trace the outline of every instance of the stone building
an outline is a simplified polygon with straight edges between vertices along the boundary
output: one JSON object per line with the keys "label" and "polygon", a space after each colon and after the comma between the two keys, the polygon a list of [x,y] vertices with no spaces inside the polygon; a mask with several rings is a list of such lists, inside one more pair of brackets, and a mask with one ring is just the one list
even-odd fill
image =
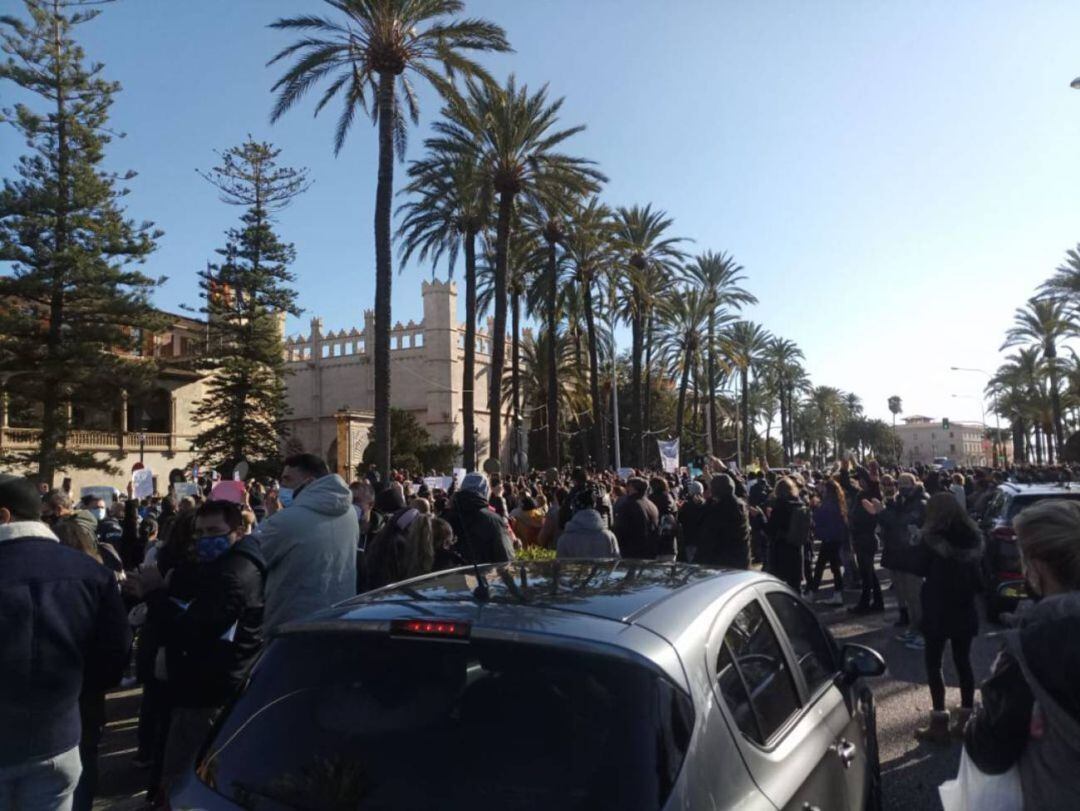
{"label": "stone building", "polygon": [[[345,474],[355,470],[368,443],[368,431],[373,421],[374,396],[373,379],[374,314],[369,310],[364,313],[364,327],[325,332],[319,317],[311,318],[309,335],[288,337],[284,343],[288,372],[288,451],[304,450],[323,456],[334,469]],[[419,323],[395,324],[391,333],[391,406],[413,412],[435,441],[449,441],[463,445],[462,393],[464,360],[464,323],[457,321],[457,290],[455,282],[422,282],[423,318]],[[475,426],[480,440],[478,456],[484,459],[489,426],[488,394],[491,341],[488,332],[477,331],[476,379],[474,384]],[[504,456],[509,452],[510,422],[509,411],[503,413]]]}
{"label": "stone building", "polygon": [[[166,312],[171,320],[171,326],[162,332],[143,336],[133,355],[155,358],[159,365],[158,376],[151,390],[135,395],[119,390],[112,409],[89,408],[77,403],[69,404],[71,425],[67,441],[75,449],[92,451],[97,459],[111,461],[119,470],[115,475],[92,470],[67,471],[61,475],[71,476],[73,492],[77,495],[82,486],[110,485],[123,490],[130,479],[132,466],[141,459],[159,478],[159,491],[164,492],[170,470],[190,468],[195,460],[190,445],[197,431],[192,417],[195,403],[204,396],[205,376],[193,368],[193,362],[205,341],[205,321]],[[40,405],[25,401],[19,395],[19,373],[0,379],[0,458],[12,451],[26,451],[36,449],[40,428]],[[102,379],[102,386],[110,386],[110,381]]]}
{"label": "stone building", "polygon": [[993,453],[990,440],[986,437],[986,427],[981,423],[951,421],[947,430],[942,427],[942,420],[919,415],[903,418],[903,425],[897,425],[895,431],[903,444],[902,459],[909,464],[930,464],[935,458],[944,457],[962,466],[985,466],[991,464]]}

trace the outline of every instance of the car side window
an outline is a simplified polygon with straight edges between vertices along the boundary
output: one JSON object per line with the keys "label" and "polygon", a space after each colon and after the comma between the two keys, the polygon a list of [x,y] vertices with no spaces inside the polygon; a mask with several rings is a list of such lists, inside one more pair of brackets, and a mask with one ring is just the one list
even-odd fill
{"label": "car side window", "polygon": [[[755,600],[743,608],[734,619],[724,636],[725,647],[749,697],[757,729],[748,731],[748,726],[739,720],[740,705],[731,701],[725,693],[725,700],[741,730],[762,745],[799,709],[799,702],[793,678],[778,640],[760,604]],[[718,674],[724,673],[720,666],[721,654],[718,660]],[[737,696],[737,691],[729,693]]]}
{"label": "car side window", "polygon": [[838,669],[835,648],[814,614],[794,597],[784,592],[772,592],[767,595],[768,602],[776,614],[780,625],[787,634],[810,695],[816,693],[821,686],[831,681]]}
{"label": "car side window", "polygon": [[727,644],[722,642],[717,661],[717,681],[721,694],[739,729],[746,735],[755,740],[761,739],[755,715],[741,675],[735,665]]}

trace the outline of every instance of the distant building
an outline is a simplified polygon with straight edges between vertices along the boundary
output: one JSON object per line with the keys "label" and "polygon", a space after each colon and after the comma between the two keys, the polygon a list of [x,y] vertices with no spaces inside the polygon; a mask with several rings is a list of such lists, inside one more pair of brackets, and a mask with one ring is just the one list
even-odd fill
{"label": "distant building", "polygon": [[[323,333],[323,321],[312,317],[309,334],[287,338],[284,343],[289,407],[287,450],[312,452],[326,458],[332,469],[347,476],[354,472],[369,441],[369,429],[373,422],[374,397],[372,351],[374,344],[374,314],[369,310],[364,313],[364,329],[351,328]],[[462,392],[464,361],[464,324],[457,321],[457,290],[454,282],[422,282],[423,318],[420,323],[394,324],[391,333],[391,406],[413,412],[435,441],[450,441],[463,446]],[[485,459],[489,429],[488,391],[491,343],[489,332],[477,331],[476,377],[474,382],[475,426],[479,439],[478,459]],[[507,461],[512,443],[509,410],[503,412],[503,462]]]}
{"label": "distant building", "polygon": [[945,457],[960,465],[987,466],[992,463],[993,452],[990,439],[986,435],[986,427],[981,423],[950,421],[948,430],[943,428],[942,420],[920,415],[903,418],[903,424],[896,426],[895,431],[903,444],[902,459],[909,464],[929,464],[936,458]]}
{"label": "distant building", "polygon": [[[195,460],[190,445],[197,431],[193,418],[194,405],[205,395],[205,376],[193,367],[205,341],[206,322],[197,319],[165,312],[172,321],[163,332],[141,336],[132,354],[136,357],[154,358],[160,366],[157,379],[149,391],[136,394],[117,389],[114,407],[108,408],[89,407],[79,403],[69,403],[70,425],[66,444],[75,449],[93,451],[96,458],[110,461],[121,471],[115,475],[90,470],[64,471],[59,475],[71,477],[75,496],[84,485],[110,485],[123,490],[130,480],[132,465],[141,458],[159,480],[158,492],[166,492],[170,470],[189,468]],[[0,456],[11,451],[27,451],[36,449],[40,432],[41,405],[20,398],[18,382],[22,372],[0,379]],[[102,379],[102,387],[113,386],[112,380]]]}

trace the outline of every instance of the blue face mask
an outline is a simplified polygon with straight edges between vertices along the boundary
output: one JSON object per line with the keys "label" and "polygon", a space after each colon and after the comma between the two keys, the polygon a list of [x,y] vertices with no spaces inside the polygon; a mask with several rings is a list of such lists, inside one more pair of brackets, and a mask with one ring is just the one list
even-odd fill
{"label": "blue face mask", "polygon": [[196,542],[196,552],[197,558],[200,563],[204,563],[214,561],[230,548],[230,541],[228,535],[221,535],[199,538]]}
{"label": "blue face mask", "polygon": [[278,502],[282,508],[288,507],[292,503],[294,496],[294,492],[292,488],[280,487],[278,491]]}
{"label": "blue face mask", "polygon": [[98,521],[104,520],[106,516],[106,508],[95,508],[90,511],[95,517]]}

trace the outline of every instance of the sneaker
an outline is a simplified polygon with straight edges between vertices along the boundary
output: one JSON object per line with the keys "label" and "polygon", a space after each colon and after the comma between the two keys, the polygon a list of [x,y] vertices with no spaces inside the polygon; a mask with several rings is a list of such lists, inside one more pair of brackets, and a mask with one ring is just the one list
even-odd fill
{"label": "sneaker", "polygon": [[905,647],[912,650],[925,650],[925,641],[921,635],[914,635],[909,641],[905,643]]}

